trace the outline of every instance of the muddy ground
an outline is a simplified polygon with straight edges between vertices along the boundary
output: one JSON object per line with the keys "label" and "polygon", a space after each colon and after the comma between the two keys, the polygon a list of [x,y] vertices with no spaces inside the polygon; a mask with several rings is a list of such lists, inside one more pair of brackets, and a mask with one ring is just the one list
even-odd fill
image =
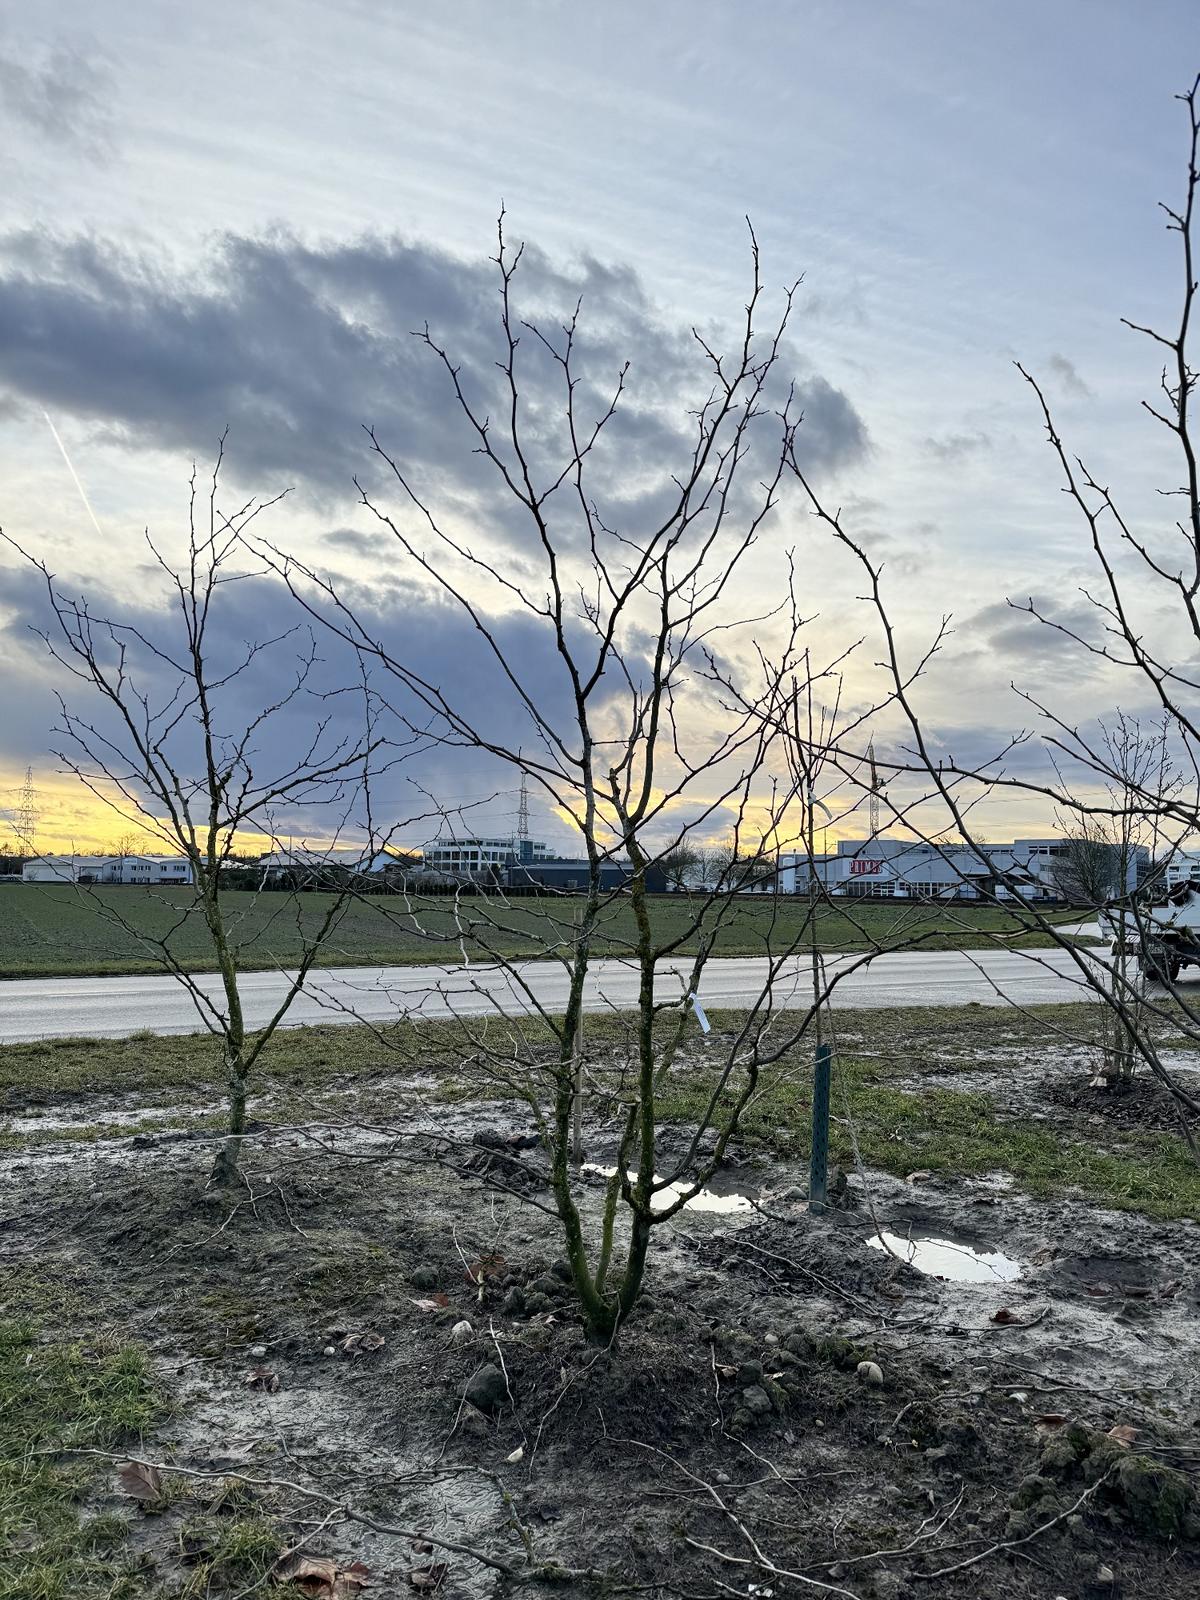
{"label": "muddy ground", "polygon": [[[1200,1590],[1200,1233],[1194,1220],[1161,1221],[1072,1198],[1031,1199],[1006,1175],[905,1180],[868,1169],[850,1173],[841,1206],[817,1217],[806,1210],[803,1167],[741,1147],[710,1209],[692,1208],[658,1230],[646,1296],[613,1350],[588,1345],[564,1282],[542,1159],[525,1118],[508,1104],[431,1105],[411,1076],[384,1130],[375,1125],[272,1126],[270,1102],[245,1158],[246,1187],[231,1199],[204,1191],[211,1150],[206,1131],[117,1132],[90,1142],[38,1141],[37,1127],[146,1117],[148,1106],[91,1093],[46,1108],[12,1103],[8,1127],[30,1135],[0,1178],[0,1301],[52,1308],[55,1335],[91,1338],[106,1329],[149,1350],[174,1411],[139,1452],[148,1459],[250,1480],[255,1504],[308,1553],[366,1566],[370,1596],[636,1593],[666,1596],[837,1594],[858,1597],[1194,1597]],[[1119,1104],[1086,1096],[1083,1063],[1067,1059],[1060,1073],[1009,1084],[1027,1116],[1121,1121],[1144,1089]],[[170,1507],[132,1514],[148,1580],[173,1593],[198,1557],[179,1533],[188,1512],[186,1487]],[[1012,1262],[967,1283],[925,1275],[907,1264],[907,1239],[935,1239]],[[96,1508],[131,1510],[113,1471],[94,1494]],[[611,1131],[588,1128],[589,1158],[604,1164]],[[595,1219],[602,1180],[584,1179],[585,1209]]]}

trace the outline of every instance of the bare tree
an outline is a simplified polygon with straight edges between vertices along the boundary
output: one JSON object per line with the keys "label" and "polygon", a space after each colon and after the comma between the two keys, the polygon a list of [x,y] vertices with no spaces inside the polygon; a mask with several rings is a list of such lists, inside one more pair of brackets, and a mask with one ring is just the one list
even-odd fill
{"label": "bare tree", "polygon": [[115,840],[112,847],[118,857],[123,859],[145,853],[153,848],[157,842],[143,833],[132,831],[126,831]]}
{"label": "bare tree", "polygon": [[1109,840],[1103,820],[1088,816],[1064,841],[1061,854],[1054,861],[1051,875],[1055,886],[1065,901],[1095,910],[1105,907],[1124,887],[1120,846]]}
{"label": "bare tree", "polygon": [[[294,926],[301,954],[266,1025],[252,1033],[245,1024],[237,974],[246,949],[247,906],[232,909],[225,879],[240,830],[272,834],[280,815],[324,814],[334,837],[363,800],[372,762],[384,745],[373,731],[370,697],[364,686],[362,714],[354,711],[351,734],[338,732],[335,702],[313,678],[318,659],[313,632],[299,620],[271,637],[231,645],[218,628],[230,587],[255,575],[235,565],[244,555],[243,535],[265,506],[254,499],[228,515],[217,507],[223,446],[205,498],[192,473],[186,550],[176,565],[146,536],[171,598],[158,626],[130,624],[65,593],[43,561],[16,548],[42,574],[51,621],[40,637],[74,682],[74,692],[59,695],[58,760],[139,840],[152,839],[187,858],[190,893],[169,899],[168,928],[157,933],[119,898],[92,894],[88,902],[185,988],[204,1026],[219,1041],[228,1091],[228,1131],[215,1159],[213,1180],[226,1183],[236,1175],[246,1120],[248,1083],[256,1061],[289,1010],[348,902],[345,892],[331,895],[313,920],[296,907]],[[217,991],[188,969],[173,945],[180,928],[201,919],[219,980]],[[286,902],[280,900],[267,925],[283,917]],[[280,755],[265,749],[279,732]]]}
{"label": "bare tree", "polygon": [[[1143,530],[1127,517],[1114,490],[1065,446],[1043,387],[1023,364],[1017,369],[1033,394],[1068,497],[1083,522],[1097,583],[1082,590],[1092,625],[1065,621],[1030,598],[1008,603],[1046,629],[1083,664],[1095,669],[1114,710],[1110,717],[1081,722],[1035,689],[1017,688],[1025,707],[1034,714],[1044,757],[1042,775],[1009,770],[1010,755],[1035,737],[1025,730],[985,763],[961,763],[932,735],[912,689],[946,636],[946,617],[934,643],[911,666],[885,591],[881,564],[822,498],[800,460],[791,463],[812,510],[862,570],[883,643],[884,664],[907,734],[891,763],[891,778],[907,786],[909,822],[922,838],[935,839],[951,828],[986,868],[989,859],[973,815],[988,797],[1017,796],[1067,819],[1095,865],[1146,837],[1161,860],[1200,832],[1200,727],[1195,714],[1197,648],[1200,644],[1200,480],[1191,414],[1196,375],[1191,350],[1197,279],[1195,239],[1200,150],[1199,77],[1181,99],[1189,128],[1186,191],[1181,207],[1162,206],[1168,229],[1180,239],[1183,276],[1179,319],[1169,332],[1127,321],[1124,325],[1154,342],[1165,358],[1157,397],[1142,409],[1167,431],[1178,453],[1179,472],[1160,493],[1179,512],[1164,529]],[[1197,1147],[1183,1114],[1200,1115],[1200,1102],[1166,1069],[1155,1034],[1169,1023],[1200,1044],[1200,1006],[1185,984],[1174,984],[1175,962],[1158,973],[1169,980],[1165,1000],[1144,993],[1137,964],[1127,961],[1131,938],[1150,957],[1161,938],[1161,919],[1127,873],[1109,900],[1122,928],[1109,959],[1087,950],[1040,908],[1028,882],[1012,872],[998,874],[989,892],[1070,956],[1082,993],[1105,1002],[1119,1018],[1126,1064],[1136,1055],[1173,1097],[1190,1145]],[[1127,731],[1152,720],[1162,729],[1152,740],[1111,735],[1112,724]],[[1200,945],[1193,936],[1175,947],[1200,961]],[[863,758],[862,743],[840,752],[844,765]]]}
{"label": "bare tree", "polygon": [[678,892],[687,889],[700,863],[700,851],[684,840],[660,857],[659,864],[665,876],[668,886]]}
{"label": "bare tree", "polygon": [[[401,503],[395,512],[363,489],[362,501],[392,536],[399,569],[430,585],[468,621],[497,687],[520,712],[520,736],[504,737],[485,708],[459,702],[384,645],[330,580],[276,550],[274,558],[300,601],[393,682],[396,713],[449,748],[487,756],[524,779],[559,816],[574,819],[580,855],[577,895],[520,903],[521,931],[534,919],[547,957],[560,962],[568,979],[564,1013],[552,1014],[537,1000],[525,967],[505,954],[515,911],[499,887],[456,898],[446,944],[482,951],[506,973],[512,1010],[529,1014],[520,1027],[498,1013],[461,1024],[466,1062],[527,1104],[541,1136],[575,1289],[592,1337],[611,1340],[640,1295],[652,1232],[696,1197],[720,1165],[747,1109],[777,1080],[831,988],[873,957],[879,945],[859,950],[813,996],[797,989],[793,958],[809,939],[766,918],[767,977],[729,1041],[706,1037],[701,1006],[706,965],[721,931],[736,913],[745,872],[763,870],[762,839],[775,849],[795,835],[800,816],[774,708],[811,675],[799,643],[804,621],[790,561],[772,552],[772,579],[780,599],[759,616],[747,616],[736,583],[772,510],[796,441],[797,417],[778,370],[793,294],[764,334],[757,244],[751,239],[754,276],[744,318],[730,354],[695,336],[707,392],[692,415],[682,461],[662,463],[645,511],[632,514],[599,463],[628,381],[624,365],[594,414],[584,417],[581,397],[598,392],[594,374],[579,371],[579,306],[555,334],[522,317],[514,301],[521,251],[510,250],[501,220],[496,262],[500,295],[499,381],[487,404],[475,397],[487,375],[467,374],[427,327],[418,337],[443,372],[469,440],[527,530],[518,577],[492,548],[468,542],[429,500],[416,475],[370,433],[371,445]],[[730,835],[725,864],[701,857],[685,917],[661,932],[649,887],[654,869],[718,829]],[[571,1161],[585,1096],[616,1121],[595,1237],[587,1238],[586,1183]],[[582,1037],[584,1008],[596,1004],[593,967],[599,953],[617,958],[638,975],[637,1009],[610,1020],[599,1048]],[[503,608],[533,618],[553,643],[553,672],[513,658],[498,622]],[[661,1121],[679,1070],[698,1070],[697,1105],[681,1144],[663,1145]],[[770,660],[758,640],[764,630],[775,644]],[[461,1005],[462,981],[446,997]]]}

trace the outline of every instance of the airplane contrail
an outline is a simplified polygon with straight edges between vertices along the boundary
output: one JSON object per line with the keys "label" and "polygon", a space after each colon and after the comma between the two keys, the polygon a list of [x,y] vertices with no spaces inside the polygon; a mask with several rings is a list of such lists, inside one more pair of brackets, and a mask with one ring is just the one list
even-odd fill
{"label": "airplane contrail", "polygon": [[48,412],[44,409],[43,414],[77,489],[83,504],[98,534],[103,538],[103,533],[80,479],[72,463],[65,446]]}

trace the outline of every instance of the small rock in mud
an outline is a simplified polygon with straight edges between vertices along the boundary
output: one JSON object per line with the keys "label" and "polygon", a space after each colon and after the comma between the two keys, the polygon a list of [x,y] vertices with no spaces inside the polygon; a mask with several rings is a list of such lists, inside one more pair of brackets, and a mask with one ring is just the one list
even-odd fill
{"label": "small rock in mud", "polygon": [[552,1296],[562,1292],[563,1284],[559,1278],[550,1273],[545,1273],[534,1279],[528,1286],[529,1293],[544,1296]]}
{"label": "small rock in mud", "polygon": [[859,1380],[865,1384],[872,1386],[882,1386],[884,1379],[882,1370],[876,1362],[864,1360],[857,1363],[856,1372]]}
{"label": "small rock in mud", "polygon": [[759,1384],[753,1384],[744,1390],[741,1396],[742,1405],[754,1416],[762,1416],[770,1413],[772,1406],[771,1400],[766,1390]]}
{"label": "small rock in mud", "polygon": [[472,1325],[469,1320],[463,1319],[455,1323],[451,1329],[451,1337],[456,1342],[463,1342],[471,1337],[473,1330]]}
{"label": "small rock in mud", "polygon": [[420,1265],[413,1269],[409,1276],[410,1283],[414,1288],[423,1289],[433,1289],[437,1287],[438,1277],[436,1271],[428,1265]]}
{"label": "small rock in mud", "polygon": [[479,1369],[468,1383],[465,1394],[467,1401],[485,1414],[492,1415],[503,1409],[509,1402],[508,1386],[503,1373],[494,1364],[488,1363]]}
{"label": "small rock in mud", "polygon": [[522,1315],[526,1309],[526,1299],[524,1291],[519,1285],[514,1284],[508,1290],[501,1304],[501,1310],[505,1315],[514,1316]]}

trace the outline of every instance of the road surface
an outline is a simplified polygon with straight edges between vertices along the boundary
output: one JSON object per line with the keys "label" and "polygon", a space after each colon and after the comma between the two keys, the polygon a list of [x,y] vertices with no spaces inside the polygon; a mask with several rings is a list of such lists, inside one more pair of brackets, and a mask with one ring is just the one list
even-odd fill
{"label": "road surface", "polygon": [[[287,1015],[287,1025],[394,1019],[399,1014],[439,1017],[528,1012],[534,1000],[550,1012],[563,1010],[568,984],[562,967],[546,961],[521,963],[515,968],[529,993],[510,975],[493,966],[336,968],[312,973]],[[833,992],[833,1003],[844,1008],[1016,1003],[1026,1005],[1092,998],[1069,954],[1058,950],[898,953],[879,955],[868,965],[855,967],[855,956],[829,957],[826,971],[844,973]],[[125,1037],[143,1029],[162,1034],[190,1033],[203,1027],[195,1003],[177,981],[168,977],[98,977],[0,981],[0,1044],[58,1037]],[[700,998],[707,1008],[737,1007],[752,1003],[762,991],[767,965],[763,958],[712,959],[704,972]],[[637,975],[624,961],[604,960],[594,963],[585,1002],[589,1010],[628,1009],[636,1003]],[[246,973],[239,984],[248,1028],[259,1028],[270,1018],[287,986],[287,973]],[[791,961],[776,985],[775,1004],[795,1008],[807,1005],[811,979],[805,959]],[[664,999],[680,991],[673,967],[687,971],[687,961],[662,966],[657,993]],[[221,992],[217,979],[206,975],[195,981],[214,998]]]}

